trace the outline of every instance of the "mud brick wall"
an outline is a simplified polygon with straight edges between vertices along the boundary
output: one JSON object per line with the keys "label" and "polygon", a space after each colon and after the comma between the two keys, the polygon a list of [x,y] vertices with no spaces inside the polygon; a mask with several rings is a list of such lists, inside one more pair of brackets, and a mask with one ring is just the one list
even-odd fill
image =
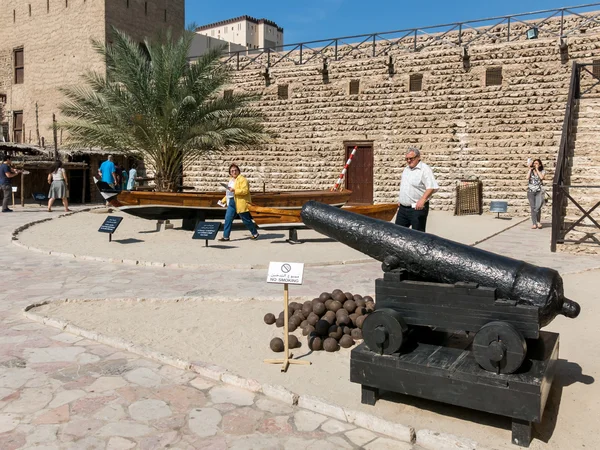
{"label": "mud brick wall", "polygon": [[[394,45],[386,41],[376,43],[376,51],[385,50],[389,53],[370,58],[373,49],[370,43],[360,45],[360,52],[345,46],[338,48],[338,61],[333,60],[333,48],[328,49],[328,82],[323,82],[321,56],[301,66],[285,59],[270,69],[270,85],[266,87],[264,74],[265,54],[252,63],[247,57],[240,60],[241,70],[236,71],[230,89],[257,94],[261,99],[255,104],[265,115],[267,128],[278,135],[272,143],[249,151],[237,150],[201,159],[187,171],[185,184],[194,186],[199,190],[214,190],[227,176],[227,167],[233,160],[239,164],[254,190],[282,190],[328,188],[333,185],[345,163],[344,141],[372,141],[374,152],[374,199],[376,203],[396,201],[406,148],[413,144],[422,149],[424,161],[432,166],[441,187],[431,204],[434,209],[453,210],[456,181],[478,177],[483,181],[484,206],[497,199],[509,200],[510,212],[528,212],[526,193],[526,161],[528,157],[541,157],[547,169],[547,177],[551,180],[560,138],[572,61],[588,62],[600,57],[599,27],[593,22],[568,37],[567,54],[561,51],[556,37],[541,33],[538,39],[528,40],[524,37],[507,43],[505,25],[496,27],[491,35],[473,42],[468,49],[468,65],[463,61],[461,47],[445,44],[430,37],[419,38],[417,45],[431,44],[417,52],[405,51],[415,44],[407,39]],[[486,68],[502,67],[502,86],[485,86]],[[410,74],[423,74],[422,91],[409,92]],[[566,18],[565,30],[573,28],[586,19],[576,16]],[[278,100],[278,85],[288,85],[289,99]],[[350,80],[359,80],[359,94],[349,95]],[[546,30],[559,32],[560,22],[552,18]],[[528,26],[511,24],[511,33],[525,32]],[[391,54],[395,72],[390,78],[386,64]],[[463,35],[463,43],[475,35]],[[294,51],[289,59],[299,58]],[[305,59],[312,55],[305,49]]]}

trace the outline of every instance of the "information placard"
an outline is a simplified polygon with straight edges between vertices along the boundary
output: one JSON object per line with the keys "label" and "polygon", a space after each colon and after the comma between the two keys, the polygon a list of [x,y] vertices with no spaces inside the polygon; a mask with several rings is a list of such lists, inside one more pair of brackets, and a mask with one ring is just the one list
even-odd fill
{"label": "information placard", "polygon": [[117,228],[123,219],[122,217],[114,216],[108,216],[105,220],[103,224],[101,226],[98,231],[111,234],[114,233]]}
{"label": "information placard", "polygon": [[221,222],[198,222],[195,228],[194,233],[192,238],[195,239],[214,240],[221,226]]}
{"label": "information placard", "polygon": [[268,283],[289,284],[302,284],[304,264],[302,263],[278,262],[270,262],[268,272],[267,281]]}

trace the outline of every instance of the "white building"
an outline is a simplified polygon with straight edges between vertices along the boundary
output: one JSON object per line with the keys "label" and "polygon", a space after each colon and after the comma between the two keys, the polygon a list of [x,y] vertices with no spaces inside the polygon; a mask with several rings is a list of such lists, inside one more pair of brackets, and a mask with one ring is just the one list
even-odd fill
{"label": "white building", "polygon": [[266,19],[257,19],[246,15],[235,18],[206,25],[196,28],[196,33],[235,44],[240,45],[249,50],[265,48],[279,48],[283,46],[283,28],[279,26],[275,23]]}

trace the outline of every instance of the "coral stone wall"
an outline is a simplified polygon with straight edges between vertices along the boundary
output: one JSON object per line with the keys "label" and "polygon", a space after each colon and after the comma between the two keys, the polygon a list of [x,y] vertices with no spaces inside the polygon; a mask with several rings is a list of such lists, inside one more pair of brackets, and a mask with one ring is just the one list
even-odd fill
{"label": "coral stone wall", "polygon": [[[35,102],[39,103],[39,132],[49,146],[52,142],[52,114],[56,113],[59,120],[59,105],[65,100],[58,88],[82,84],[81,75],[88,71],[105,71],[105,64],[92,46],[92,39],[105,44],[109,39],[112,25],[123,30],[141,42],[146,36],[153,37],[170,27],[177,36],[184,28],[184,0],[68,0],[41,0],[26,2],[22,0],[0,0],[0,92],[7,95],[7,114],[12,122],[12,111],[22,111],[25,128],[25,142],[36,143],[35,120]],[[14,84],[13,53],[15,48],[24,48],[24,83]]]}
{"label": "coral stone wall", "polygon": [[[24,138],[27,143],[30,136],[33,143],[37,143],[35,127],[35,103],[38,102],[40,134],[50,146],[52,142],[52,113],[58,113],[58,104],[61,96],[56,89],[61,86],[70,85],[79,83],[81,74],[87,70],[102,70],[104,65],[100,58],[92,49],[90,38],[103,41],[105,32],[104,15],[104,0],[70,1],[67,7],[64,0],[25,2],[21,0],[0,0],[0,11],[2,26],[0,30],[0,51],[9,54],[11,67],[8,77],[4,76],[2,82],[6,85],[8,116],[12,120],[12,111],[23,111],[23,118],[25,129]],[[12,66],[13,50],[20,47],[24,50],[24,83],[15,85]]]}
{"label": "coral stone wall", "polygon": [[[420,37],[417,45],[431,44],[418,52],[406,51],[414,42],[377,42],[375,52],[388,51],[376,57],[370,57],[373,48],[369,42],[355,50],[345,47],[338,48],[338,55],[345,54],[343,58],[334,61],[332,48],[328,48],[328,81],[323,81],[321,55],[301,66],[288,59],[299,59],[298,51],[269,69],[270,86],[265,85],[264,68],[257,63],[266,64],[266,54],[252,62],[246,57],[240,61],[241,70],[236,71],[230,89],[258,94],[257,107],[266,115],[266,127],[277,135],[272,143],[249,151],[235,150],[222,155],[213,155],[197,162],[186,174],[186,182],[201,190],[214,190],[226,176],[229,162],[238,162],[254,190],[293,189],[328,188],[333,185],[345,163],[344,141],[371,141],[374,149],[374,199],[376,203],[396,201],[405,150],[410,144],[422,148],[423,160],[433,167],[441,188],[432,201],[432,208],[453,209],[457,180],[479,177],[484,183],[484,205],[495,199],[508,199],[511,211],[528,212],[526,193],[527,157],[539,157],[544,161],[550,181],[558,149],[572,64],[574,60],[590,62],[600,54],[599,25],[589,23],[580,31],[569,35],[567,53],[561,51],[556,38],[542,33],[538,39],[506,42],[506,26],[497,26],[489,36],[471,43],[468,48],[469,60],[464,62],[460,46],[447,45],[431,36]],[[485,86],[486,68],[502,67],[502,85]],[[423,74],[422,91],[409,92],[410,74]],[[565,20],[565,29],[573,29],[586,18],[571,16]],[[278,100],[278,85],[288,85],[289,99]],[[351,95],[349,89],[350,80],[359,80],[359,93]],[[559,32],[559,19],[550,19],[549,30]],[[511,33],[525,32],[528,26],[512,24]],[[393,76],[388,75],[389,54],[394,66]],[[463,43],[475,35],[463,35]],[[304,59],[312,56],[305,48]]]}
{"label": "coral stone wall", "polygon": [[184,0],[178,0],[129,0],[129,2],[123,1],[106,1],[106,39],[110,40],[111,27],[114,27],[126,33],[141,42],[147,37],[153,39],[170,28],[176,37],[185,29],[184,16]]}

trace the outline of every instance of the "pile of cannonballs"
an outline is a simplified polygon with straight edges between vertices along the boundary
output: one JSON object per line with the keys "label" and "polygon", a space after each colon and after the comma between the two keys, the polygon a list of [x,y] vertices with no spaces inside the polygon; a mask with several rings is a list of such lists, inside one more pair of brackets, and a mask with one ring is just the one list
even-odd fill
{"label": "pile of cannonballs", "polygon": [[[330,293],[324,292],[317,298],[303,303],[291,302],[288,308],[288,325],[290,334],[298,328],[302,329],[302,334],[308,338],[308,348],[315,351],[325,350],[329,352],[337,351],[340,347],[349,348],[358,340],[362,339],[362,326],[365,319],[376,307],[373,298],[336,289]],[[284,312],[282,311],[277,318],[271,313],[266,314],[263,319],[268,326],[274,323],[278,327],[284,327]],[[270,343],[270,348],[276,352],[284,352],[284,344],[282,338],[273,338]],[[300,344],[295,335],[289,334],[288,339],[289,348],[294,348]]]}

